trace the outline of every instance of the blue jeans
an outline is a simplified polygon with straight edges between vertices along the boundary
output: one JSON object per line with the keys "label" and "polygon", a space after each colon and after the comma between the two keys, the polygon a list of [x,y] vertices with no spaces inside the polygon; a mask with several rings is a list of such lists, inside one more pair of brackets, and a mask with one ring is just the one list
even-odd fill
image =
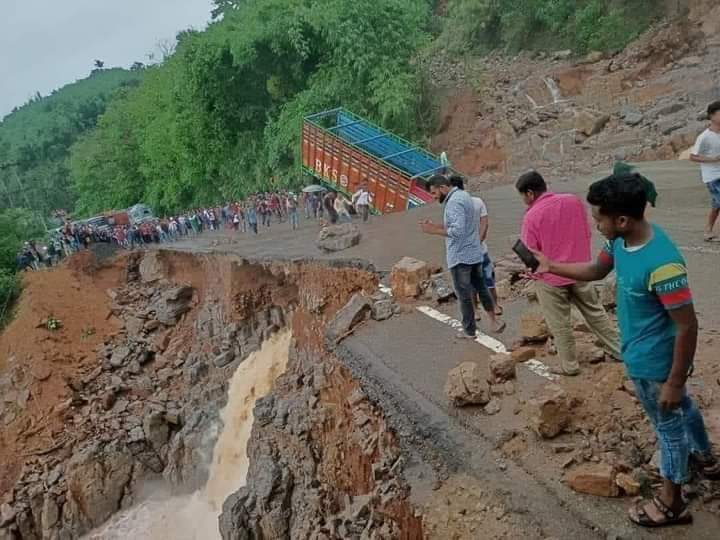
{"label": "blue jeans", "polygon": [[488,253],[486,253],[482,262],[482,271],[486,286],[489,289],[495,289],[495,274],[494,265]]}
{"label": "blue jeans", "polygon": [[706,184],[708,190],[711,196],[711,204],[713,209],[720,209],[720,179],[718,179]]}
{"label": "blue jeans", "polygon": [[291,225],[293,229],[295,229],[299,226],[298,214],[297,210],[289,210],[288,214],[289,218],[290,225]]}
{"label": "blue jeans", "polygon": [[661,461],[660,472],[662,477],[676,484],[683,484],[689,480],[688,469],[688,460],[691,453],[707,454],[711,452],[711,445],[705,427],[702,415],[694,401],[688,396],[687,391],[683,389],[683,396],[679,407],[669,412],[661,411],[659,404],[660,393],[663,383],[641,379],[632,379],[635,386],[637,397],[648,415],[655,429],[661,454]]}
{"label": "blue jeans", "polygon": [[475,317],[474,298],[475,294],[479,295],[483,307],[486,312],[493,312],[495,308],[494,302],[486,286],[482,273],[482,267],[481,263],[471,264],[459,264],[450,269],[457,298],[459,302],[463,327],[466,334],[474,336],[477,330]]}

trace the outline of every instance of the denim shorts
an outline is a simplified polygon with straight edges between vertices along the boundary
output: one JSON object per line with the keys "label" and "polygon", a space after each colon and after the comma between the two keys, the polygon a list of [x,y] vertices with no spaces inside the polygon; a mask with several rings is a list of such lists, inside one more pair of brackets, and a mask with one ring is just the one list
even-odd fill
{"label": "denim shorts", "polygon": [[486,253],[484,258],[481,263],[482,267],[482,272],[483,278],[488,289],[495,289],[495,274],[494,265],[488,253]]}
{"label": "denim shorts", "polygon": [[689,480],[688,467],[688,461],[690,453],[708,454],[711,450],[711,445],[705,427],[702,415],[694,402],[687,394],[685,390],[679,407],[671,411],[664,411],[660,409],[659,402],[661,390],[664,383],[642,379],[632,379],[636,390],[637,397],[652,423],[655,429],[661,455],[660,466],[660,473],[662,477],[669,480],[675,484],[683,484]]}
{"label": "denim shorts", "polygon": [[720,179],[718,179],[706,184],[711,196],[711,203],[713,209],[720,209]]}

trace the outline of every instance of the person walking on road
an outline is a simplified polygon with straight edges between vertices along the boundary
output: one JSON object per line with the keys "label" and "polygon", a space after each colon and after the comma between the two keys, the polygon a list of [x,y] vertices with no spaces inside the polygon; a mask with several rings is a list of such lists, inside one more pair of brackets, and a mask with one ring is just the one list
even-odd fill
{"label": "person walking on road", "polygon": [[[494,264],[490,256],[486,241],[487,235],[489,228],[489,219],[487,207],[481,198],[473,196],[472,199],[476,214],[475,218],[479,224],[478,230],[482,245],[485,254],[482,263],[482,273],[487,287],[495,303],[495,312],[499,317],[503,314],[502,308],[499,304],[496,289]],[[464,181],[462,177],[458,175],[454,175],[450,177],[450,185],[464,191]]]}
{"label": "person walking on road", "polygon": [[287,197],[286,202],[286,208],[289,222],[293,230],[297,229],[299,224],[298,207],[298,201],[294,193],[290,193]]}
{"label": "person walking on road", "polygon": [[451,185],[449,179],[443,176],[433,176],[429,182],[431,193],[436,200],[444,205],[444,224],[434,224],[430,219],[419,222],[423,233],[445,237],[447,264],[450,270],[460,306],[464,331],[457,337],[475,339],[477,332],[477,325],[475,317],[474,296],[479,293],[483,307],[491,323],[492,332],[501,333],[507,326],[495,316],[495,305],[482,276],[482,263],[484,253],[478,232],[478,224],[475,218],[476,214],[471,197],[465,192]]}
{"label": "person walking on road", "polygon": [[358,214],[362,215],[362,222],[368,222],[370,204],[372,201],[372,196],[368,190],[367,183],[363,183],[359,189],[355,193],[352,198],[352,203],[355,207]]}
{"label": "person walking on road", "polygon": [[710,193],[711,203],[711,208],[705,229],[704,238],[705,242],[716,242],[720,241],[713,231],[720,212],[720,100],[710,104],[707,111],[710,123],[708,128],[698,137],[691,153],[690,159],[694,162],[700,163],[702,179]]}
{"label": "person walking on road", "polygon": [[256,205],[254,200],[248,206],[245,213],[246,219],[247,219],[248,229],[252,231],[256,236],[258,233],[258,219]]}
{"label": "person walking on road", "polygon": [[[553,260],[564,263],[588,263],[591,259],[591,233],[586,207],[576,195],[549,193],[545,180],[538,172],[532,171],[521,176],[515,186],[528,208],[523,219],[521,237],[522,241],[529,249],[541,251]],[[572,377],[581,373],[577,359],[571,312],[572,305],[578,309],[590,328],[600,340],[606,352],[616,359],[620,358],[618,335],[599,299],[595,287],[585,282],[549,273],[535,275],[535,289],[547,323],[554,338],[561,364],[560,368],[552,371]]]}
{"label": "person walking on road", "polygon": [[334,191],[330,191],[323,197],[322,204],[323,208],[327,214],[330,224],[337,224],[339,217],[338,213],[335,208],[335,203],[337,195]]}
{"label": "person walking on road", "polygon": [[616,271],[618,315],[622,338],[622,356],[628,375],[633,381],[638,399],[654,427],[660,451],[660,473],[664,481],[660,491],[653,499],[636,502],[630,509],[629,517],[636,524],[647,528],[691,523],[692,519],[682,495],[682,485],[690,480],[689,463],[693,463],[700,475],[708,479],[720,479],[720,463],[713,453],[701,412],[688,394],[686,383],[692,371],[698,336],[698,323],[689,286],[686,264],[678,249],[662,228],[645,220],[648,185],[639,174],[614,174],[591,185],[587,198],[598,229],[608,241],[594,262],[565,263],[544,256],[544,246],[535,254],[539,262],[538,273],[549,273],[579,282],[602,280],[612,271]]}

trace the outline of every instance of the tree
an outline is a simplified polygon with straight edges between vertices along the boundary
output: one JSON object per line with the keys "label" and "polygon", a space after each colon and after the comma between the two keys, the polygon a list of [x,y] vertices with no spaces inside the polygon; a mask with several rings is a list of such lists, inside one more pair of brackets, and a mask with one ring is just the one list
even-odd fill
{"label": "tree", "polygon": [[94,62],[94,65],[96,69],[103,69],[104,65],[104,62],[98,59],[97,58]]}
{"label": "tree", "polygon": [[140,71],[144,69],[145,68],[145,64],[141,62],[137,61],[131,65],[130,70],[133,71]]}

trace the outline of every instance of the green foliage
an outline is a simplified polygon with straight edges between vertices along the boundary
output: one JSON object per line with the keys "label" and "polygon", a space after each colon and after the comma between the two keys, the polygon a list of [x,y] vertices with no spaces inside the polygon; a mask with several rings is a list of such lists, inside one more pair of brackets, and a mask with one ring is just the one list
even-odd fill
{"label": "green foliage", "polygon": [[[43,237],[44,230],[37,214],[24,209],[16,208],[0,211],[0,270],[14,271],[16,266],[16,256],[25,241]],[[2,296],[0,296],[0,306],[2,303]]]}
{"label": "green foliage", "polygon": [[74,207],[74,196],[70,189],[68,163],[69,149],[79,136],[94,128],[98,117],[105,111],[106,105],[117,89],[137,84],[143,73],[139,70],[131,72],[121,69],[95,70],[88,78],[66,86],[46,97],[37,96],[5,117],[0,124],[0,209],[19,206],[39,210],[46,216],[51,209]]}
{"label": "green foliage", "polygon": [[3,328],[10,318],[12,306],[20,292],[20,283],[16,274],[9,270],[0,268],[0,331]]}
{"label": "green foliage", "polygon": [[485,50],[504,48],[512,50],[546,48],[570,48],[581,54],[590,50],[607,51],[619,50],[645,30],[662,11],[662,3],[649,0],[451,0],[448,21],[444,34],[444,41],[454,50]]}
{"label": "green foliage", "polygon": [[79,141],[72,150],[70,165],[80,211],[88,213],[113,207],[124,207],[141,200],[162,213],[242,195],[264,188],[298,183],[299,141],[302,116],[341,104],[407,137],[419,140],[425,133],[421,112],[422,89],[418,66],[413,62],[418,50],[429,41],[430,2],[424,0],[231,0],[214,2],[223,16],[205,31],[182,33],[175,53],[160,66],[147,69],[142,85],[119,94],[98,122],[97,128]]}

